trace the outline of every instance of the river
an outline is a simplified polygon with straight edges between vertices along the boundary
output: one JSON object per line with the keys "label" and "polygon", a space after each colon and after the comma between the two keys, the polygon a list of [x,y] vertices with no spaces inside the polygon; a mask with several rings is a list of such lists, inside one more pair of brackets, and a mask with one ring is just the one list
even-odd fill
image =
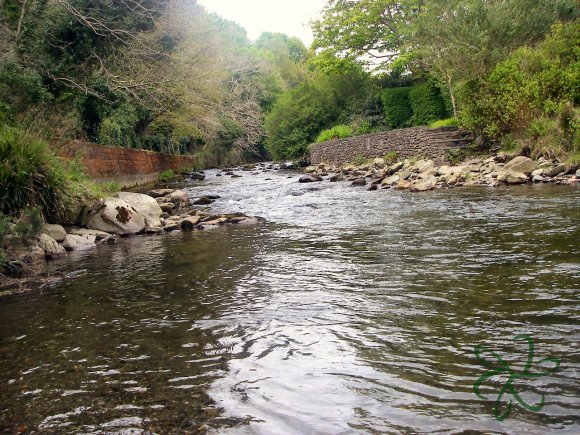
{"label": "river", "polygon": [[[218,433],[301,434],[394,433],[580,433],[580,316],[579,291],[580,189],[566,186],[516,186],[497,189],[461,188],[416,194],[396,190],[370,192],[341,183],[298,184],[296,172],[241,172],[242,178],[218,177],[210,170],[206,180],[185,186],[193,197],[208,193],[222,196],[211,208],[219,212],[243,212],[265,218],[259,225],[123,239],[119,244],[74,254],[49,265],[51,273],[64,278],[45,291],[0,299],[0,430],[4,433],[195,433],[201,424]],[[530,405],[546,401],[539,411],[526,410],[508,390],[499,409],[504,412],[508,398],[513,400],[513,410],[503,422],[494,417],[494,402],[509,379],[507,371],[488,378],[481,387],[482,399],[474,394],[474,384],[488,369],[475,357],[474,346],[485,345],[482,358],[498,368],[492,349],[516,372],[523,373],[530,348],[527,341],[513,338],[526,333],[535,344],[534,361],[557,357],[561,367],[553,373],[556,361],[546,361],[529,372],[546,371],[543,376],[513,380],[515,391]]]}

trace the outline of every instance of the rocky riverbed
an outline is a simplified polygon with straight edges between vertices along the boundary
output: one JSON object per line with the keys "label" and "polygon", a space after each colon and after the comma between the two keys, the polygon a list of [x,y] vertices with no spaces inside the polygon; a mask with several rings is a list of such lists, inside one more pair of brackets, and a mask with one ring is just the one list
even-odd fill
{"label": "rocky riverbed", "polygon": [[576,183],[580,177],[580,171],[577,167],[557,161],[541,158],[537,161],[525,156],[511,156],[507,154],[499,154],[488,158],[474,158],[454,166],[436,164],[433,160],[419,159],[407,159],[393,163],[387,163],[383,158],[376,158],[370,163],[337,167],[328,166],[323,163],[316,166],[310,166],[304,169],[305,175],[300,178],[299,182],[319,182],[325,180],[332,182],[346,181],[355,186],[368,186],[368,190],[388,189],[392,188],[417,192],[443,188],[466,186],[496,187],[502,184],[546,183],[567,184]]}

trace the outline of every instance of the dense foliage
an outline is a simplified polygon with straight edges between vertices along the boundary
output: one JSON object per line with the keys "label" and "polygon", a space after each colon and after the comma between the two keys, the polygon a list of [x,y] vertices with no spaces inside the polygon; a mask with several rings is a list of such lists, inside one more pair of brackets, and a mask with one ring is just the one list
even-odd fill
{"label": "dense foliage", "polygon": [[100,143],[175,153],[200,153],[210,165],[263,153],[264,117],[279,94],[298,85],[302,81],[309,52],[299,40],[278,34],[264,34],[254,45],[248,41],[245,30],[236,24],[209,14],[193,0],[134,0],[102,2],[97,9],[91,0],[61,0],[53,2],[38,0],[4,0],[0,5],[0,121],[38,131],[50,139],[83,139]]}
{"label": "dense foliage", "polygon": [[[316,38],[310,50],[297,38],[277,33],[264,33],[252,44],[241,26],[208,13],[193,0],[131,0],[100,2],[97,9],[91,0],[2,0],[0,10],[0,122],[37,131],[49,139],[84,139],[106,144],[199,155],[202,166],[229,165],[244,159],[305,157],[309,146],[322,132],[343,124],[357,134],[428,124],[450,117],[492,141],[517,140],[531,146],[547,140],[559,141],[562,152],[573,151],[578,108],[578,21],[580,9],[576,0],[432,0],[328,0],[320,19],[311,24]],[[532,127],[549,123],[551,128]]]}
{"label": "dense foliage", "polygon": [[321,19],[314,23],[315,47],[327,54],[326,64],[349,59],[384,74],[380,82],[387,85],[380,95],[384,107],[387,127],[398,127],[429,123],[453,114],[461,124],[492,141],[515,141],[540,153],[546,142],[559,143],[561,153],[578,151],[574,139],[578,123],[578,56],[580,8],[576,0],[507,0],[503,1],[459,0],[435,0],[427,2],[419,0],[328,0]]}

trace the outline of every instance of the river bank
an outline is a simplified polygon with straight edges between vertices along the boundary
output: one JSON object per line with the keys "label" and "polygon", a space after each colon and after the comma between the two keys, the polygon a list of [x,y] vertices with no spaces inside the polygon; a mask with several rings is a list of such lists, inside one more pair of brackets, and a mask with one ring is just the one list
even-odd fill
{"label": "river bank", "polygon": [[524,156],[513,156],[506,154],[498,154],[487,158],[473,158],[456,165],[438,165],[433,160],[423,159],[406,159],[392,163],[380,158],[358,165],[352,164],[336,167],[322,163],[316,166],[310,166],[304,169],[305,176],[301,177],[300,182],[320,182],[327,178],[329,182],[350,181],[353,186],[364,186],[369,185],[368,190],[387,189],[409,190],[413,192],[427,191],[439,188],[466,187],[497,187],[503,184],[551,183],[567,185],[577,183],[580,176],[580,171],[577,165],[541,158],[536,161]]}

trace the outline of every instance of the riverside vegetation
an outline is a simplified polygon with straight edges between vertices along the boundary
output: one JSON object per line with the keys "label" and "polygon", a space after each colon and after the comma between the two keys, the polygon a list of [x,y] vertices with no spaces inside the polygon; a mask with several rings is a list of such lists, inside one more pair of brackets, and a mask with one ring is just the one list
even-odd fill
{"label": "riverside vegetation", "polygon": [[[0,246],[4,267],[22,260],[21,250],[38,242],[43,223],[70,226],[78,222],[79,210],[117,194],[118,186],[88,181],[78,160],[67,162],[55,156],[55,148],[72,139],[179,154],[196,154],[201,169],[269,158],[307,161],[309,143],[417,125],[457,125],[474,133],[481,153],[500,147],[505,153],[534,161],[534,169],[505,175],[502,158],[468,160],[465,164],[441,167],[427,161],[405,161],[397,171],[386,163],[359,161],[357,168],[333,168],[357,184],[410,187],[416,190],[447,185],[493,185],[504,182],[547,181],[570,182],[580,161],[578,126],[580,122],[580,8],[575,0],[518,0],[483,2],[476,0],[395,1],[391,0],[328,0],[319,19],[311,23],[315,38],[311,48],[296,38],[267,32],[251,43],[241,26],[208,13],[193,0],[135,0],[105,3],[97,11],[89,0],[36,1],[4,0],[0,2]],[[319,176],[332,168],[315,168]],[[461,156],[450,156],[456,164]]]}

